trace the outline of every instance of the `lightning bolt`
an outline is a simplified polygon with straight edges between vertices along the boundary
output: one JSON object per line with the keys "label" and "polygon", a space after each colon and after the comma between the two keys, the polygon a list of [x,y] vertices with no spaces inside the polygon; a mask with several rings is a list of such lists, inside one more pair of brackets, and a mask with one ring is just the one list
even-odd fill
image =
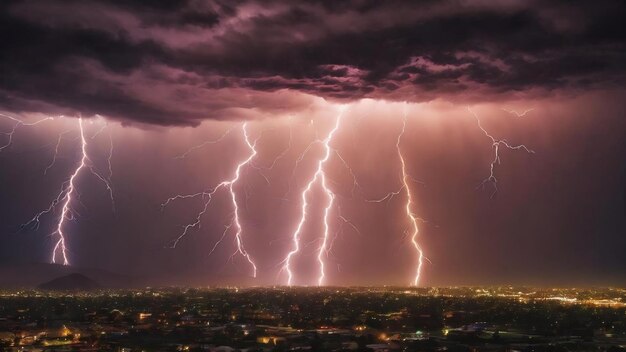
{"label": "lightning bolt", "polygon": [[[110,185],[112,177],[113,177],[112,158],[114,150],[114,147],[112,135],[109,132],[109,153],[107,159],[108,171],[108,175],[109,185]],[[113,192],[112,188],[109,187],[109,189],[112,202],[113,200]]]}
{"label": "lightning bolt", "polygon": [[[113,174],[112,163],[112,157],[114,149],[113,138],[111,133],[109,129],[108,133],[109,145],[109,151],[107,159],[108,173],[108,177],[109,183],[112,178]],[[90,139],[92,140],[108,129],[108,123],[105,123],[97,132],[92,135]],[[58,143],[60,143],[60,135],[59,140],[56,147],[55,157],[56,159],[56,153],[58,153]],[[100,115],[96,115],[96,117],[101,117]],[[108,189],[110,190],[112,195],[112,189]]]}
{"label": "lightning bolt", "polygon": [[58,156],[60,146],[64,135],[70,132],[71,131],[65,131],[61,133],[60,133],[58,137],[57,142],[55,146],[55,151],[52,159],[50,163],[44,170],[44,175],[47,175],[48,170],[52,168],[55,164]]}
{"label": "lightning bolt", "polygon": [[[329,220],[330,214],[336,197],[329,187],[325,171],[325,166],[331,155],[332,149],[330,145],[334,136],[339,128],[343,116],[344,108],[342,107],[335,121],[335,125],[330,131],[325,139],[320,141],[324,148],[324,156],[318,160],[317,169],[309,180],[301,195],[301,216],[296,228],[292,235],[293,248],[287,255],[283,261],[283,268],[287,273],[287,286],[293,285],[294,275],[291,266],[291,260],[300,250],[300,237],[307,218],[308,196],[315,184],[319,182],[328,200],[324,209],[324,218],[323,216],[324,229],[321,246],[318,249],[317,260],[319,264],[319,274],[317,282],[318,286],[323,286],[325,278],[325,266],[324,255],[327,251],[327,247],[329,243],[329,233],[330,229]],[[309,150],[310,144],[305,152]]]}
{"label": "lightning bolt", "polygon": [[208,140],[198,145],[192,147],[186,151],[186,152],[175,157],[175,159],[183,159],[196,150],[212,144],[216,144],[220,142],[224,139],[231,133],[234,128],[235,127],[230,127],[232,128],[227,129],[223,134],[216,139],[210,140]]}
{"label": "lightning bolt", "polygon": [[0,132],[0,134],[4,134],[8,137],[6,143],[0,147],[0,152],[9,147],[12,143],[14,135],[20,126],[34,126],[46,121],[53,120],[53,117],[46,117],[36,121],[29,123],[17,118],[4,114],[0,114],[0,117],[3,117],[15,122],[12,128],[9,132]]}
{"label": "lightning bolt", "polygon": [[534,110],[534,108],[527,109],[521,112],[521,113],[515,110],[507,108],[502,108],[502,110],[517,117],[522,117],[526,116],[526,114]]}
{"label": "lightning bolt", "polygon": [[[30,220],[21,227],[34,226],[35,229],[39,228],[40,220],[42,216],[51,212],[60,204],[62,205],[61,212],[54,232],[50,235],[57,238],[51,256],[51,262],[56,263],[62,259],[62,265],[71,265],[68,256],[67,235],[64,229],[67,222],[76,219],[76,213],[72,208],[72,204],[78,196],[76,181],[84,169],[88,169],[91,173],[104,183],[110,193],[111,201],[114,202],[113,193],[113,189],[111,185],[110,180],[102,176],[95,168],[88,154],[88,145],[83,124],[83,119],[79,116],[78,121],[81,145],[81,158],[79,163],[67,181],[62,184],[61,189],[59,193],[46,209],[38,213]],[[53,165],[56,158],[61,137],[59,137],[55,151],[55,156],[52,164],[50,164],[46,170]],[[110,167],[111,153],[108,158]]]}
{"label": "lightning bolt", "polygon": [[67,220],[70,220],[74,216],[71,211],[70,207],[76,188],[75,181],[82,169],[86,167],[88,160],[87,149],[87,144],[85,138],[82,120],[82,118],[79,118],[79,124],[82,156],[78,166],[70,177],[67,190],[64,199],[61,213],[56,230],[53,234],[57,234],[58,238],[52,254],[52,263],[56,263],[56,257],[58,251],[60,248],[63,259],[63,264],[68,265],[70,264],[67,256],[66,237],[63,231],[63,226]]}
{"label": "lightning bolt", "polygon": [[257,170],[259,174],[263,177],[268,185],[270,184],[269,177],[264,173],[273,170],[280,160],[286,157],[289,153],[292,147],[293,133],[293,128],[291,122],[292,118],[290,117],[288,122],[289,130],[289,137],[287,145],[279,154],[275,156],[271,163],[265,166],[251,164],[251,166]]}
{"label": "lightning bolt", "polygon": [[[406,168],[406,162],[404,156],[400,147],[401,141],[406,129],[407,119],[406,107],[403,115],[401,132],[399,134],[396,141],[396,147],[401,166],[401,172],[402,176],[401,178],[403,185],[400,191],[404,190],[406,197],[405,209],[406,215],[409,220],[412,229],[410,233],[411,235],[411,242],[417,253],[418,260],[415,277],[412,283],[415,287],[419,285],[422,268],[425,257],[422,249],[417,240],[419,233],[419,228],[417,223],[418,219],[414,214],[412,210],[413,202],[410,186],[410,182],[412,179],[408,174]],[[391,192],[389,198],[399,194],[399,192]]]}
{"label": "lightning bolt", "polygon": [[341,211],[341,207],[337,206],[337,217],[341,222],[341,226],[337,230],[330,243],[327,247],[326,253],[329,254],[333,251],[334,244],[339,237],[339,233],[343,233],[344,224],[348,226],[357,234],[362,236],[362,234],[358,227],[354,223],[344,216]]}
{"label": "lightning bolt", "polygon": [[[220,182],[212,189],[192,194],[182,195],[177,195],[168,199],[161,206],[163,210],[170,202],[180,199],[186,199],[200,197],[203,199],[203,207],[196,217],[195,221],[184,226],[182,232],[173,242],[171,248],[175,248],[180,241],[186,236],[191,229],[201,227],[201,218],[205,214],[214,195],[221,189],[225,189],[229,192],[233,208],[233,217],[230,225],[227,226],[221,238],[212,249],[210,253],[212,253],[230,229],[234,227],[235,231],[235,241],[238,248],[233,255],[239,253],[248,261],[252,268],[253,272],[253,277],[257,277],[257,267],[252,257],[246,250],[244,245],[242,236],[243,228],[241,224],[239,209],[235,187],[240,179],[242,169],[246,166],[250,164],[257,154],[256,146],[256,140],[251,143],[247,128],[247,123],[242,124],[242,133],[246,144],[250,151],[248,157],[240,162],[236,167],[233,178],[226,180]],[[231,131],[229,130],[217,140],[205,142],[200,146],[216,143],[224,138]],[[183,158],[190,152],[188,152],[179,156]],[[190,149],[190,151],[195,150],[201,146]]]}
{"label": "lightning bolt", "polygon": [[[530,154],[534,154],[534,151],[522,144],[518,145],[511,145],[504,139],[497,139],[490,134],[482,125],[481,121],[477,114],[469,107],[467,107],[468,112],[476,119],[478,127],[484,134],[487,137],[492,141],[492,148],[494,152],[492,161],[490,163],[490,171],[489,176],[480,183],[477,188],[484,188],[486,184],[491,183],[494,189],[490,197],[493,198],[498,190],[498,180],[495,175],[495,166],[500,164],[500,149],[502,146],[511,150],[524,150]],[[519,117],[523,116],[533,109],[529,109],[520,114],[512,110],[507,112],[514,114]]]}

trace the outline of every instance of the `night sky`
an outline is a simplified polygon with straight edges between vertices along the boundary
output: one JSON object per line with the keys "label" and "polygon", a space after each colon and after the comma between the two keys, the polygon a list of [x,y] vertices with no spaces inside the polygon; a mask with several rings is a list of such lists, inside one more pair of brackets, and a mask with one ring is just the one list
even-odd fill
{"label": "night sky", "polygon": [[[416,238],[425,255],[420,284],[424,286],[462,284],[626,285],[626,2],[620,1],[316,1],[67,1],[1,1],[0,15],[0,266],[49,261],[59,234],[54,233],[62,213],[62,201],[41,218],[39,226],[20,227],[60,195],[81,161],[80,116],[90,161],[75,179],[75,189],[64,228],[70,264],[177,284],[239,283],[261,285],[286,284],[283,260],[294,244],[292,237],[300,219],[302,193],[326,152],[323,141],[341,121],[330,142],[322,173],[335,200],[328,215],[329,243],[323,244],[325,206],[328,199],[320,182],[313,184],[308,199],[307,217],[300,235],[300,249],[291,263],[297,285],[316,285],[319,273],[318,250],[324,244],[325,285],[410,284],[415,276],[418,255],[411,241],[410,217],[406,215],[407,189],[420,232]],[[200,197],[176,200],[163,209],[160,205],[172,196],[207,191],[234,177],[237,166],[251,156],[243,130],[258,153],[243,167],[234,186],[244,248],[257,265],[258,277],[252,279],[250,263],[237,250],[230,190],[218,189],[196,226],[171,249],[185,224],[193,223],[204,206]],[[533,153],[500,145],[494,171],[497,182],[480,183],[489,176],[495,149],[486,133],[513,146],[524,145]],[[114,205],[105,184],[92,171],[111,182]],[[404,180],[400,154],[406,163]]]}

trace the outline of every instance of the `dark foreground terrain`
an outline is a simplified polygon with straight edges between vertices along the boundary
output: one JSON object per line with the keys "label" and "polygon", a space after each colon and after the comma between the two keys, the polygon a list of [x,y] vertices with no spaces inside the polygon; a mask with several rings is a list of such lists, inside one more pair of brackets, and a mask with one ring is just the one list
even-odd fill
{"label": "dark foreground terrain", "polygon": [[80,293],[41,291],[0,291],[0,350],[15,351],[285,351],[294,350],[337,351],[626,351],[626,289],[542,289],[503,287],[485,288],[440,288],[434,289],[378,288],[148,289],[128,291],[95,291]]}

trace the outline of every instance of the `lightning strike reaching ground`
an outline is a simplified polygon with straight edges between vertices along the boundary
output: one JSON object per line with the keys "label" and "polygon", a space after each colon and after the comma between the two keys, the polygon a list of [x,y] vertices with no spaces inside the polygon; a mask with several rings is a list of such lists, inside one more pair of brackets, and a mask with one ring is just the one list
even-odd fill
{"label": "lightning strike reaching ground", "polygon": [[334,203],[335,196],[328,186],[325,170],[325,166],[331,155],[332,149],[330,145],[336,132],[339,129],[343,114],[343,107],[336,119],[334,127],[328,134],[324,140],[320,141],[324,147],[324,156],[317,162],[317,168],[304,189],[301,194],[301,216],[296,228],[292,236],[293,248],[287,255],[283,261],[283,269],[288,273],[287,284],[289,286],[293,285],[294,275],[291,266],[291,258],[300,251],[300,237],[307,218],[307,211],[308,205],[307,198],[314,185],[319,182],[328,200],[324,212],[324,230],[322,238],[322,242],[318,250],[317,260],[319,264],[319,274],[317,282],[319,287],[324,284],[325,276],[325,265],[324,256],[327,252],[327,248],[329,243],[329,233],[330,229],[329,220],[330,213]]}
{"label": "lightning strike reaching ground", "polygon": [[63,258],[63,265],[70,265],[67,254],[66,239],[63,230],[63,226],[67,220],[74,218],[70,208],[70,206],[76,189],[75,180],[85,166],[86,167],[88,159],[86,147],[87,145],[85,138],[82,120],[82,118],[79,118],[79,124],[82,156],[78,166],[70,177],[65,197],[64,197],[62,209],[56,230],[52,235],[56,234],[59,237],[53,250],[51,259],[52,263],[56,263],[57,252],[60,250]]}
{"label": "lightning strike reaching ground", "polygon": [[[201,218],[205,214],[212,199],[216,192],[223,188],[228,190],[231,200],[233,208],[233,217],[230,224],[226,228],[221,238],[217,242],[210,252],[210,255],[223,239],[232,226],[235,228],[235,240],[237,249],[233,255],[239,253],[248,261],[253,270],[253,277],[257,277],[257,267],[251,256],[246,250],[244,245],[242,236],[243,228],[241,224],[236,192],[234,188],[240,178],[242,169],[250,164],[257,154],[256,146],[256,140],[253,144],[250,140],[247,129],[247,123],[243,123],[242,128],[243,136],[246,144],[250,151],[248,157],[239,163],[236,168],[232,179],[222,181],[212,189],[192,194],[184,195],[177,195],[168,199],[161,205],[162,209],[175,200],[202,197],[203,201],[203,207],[196,217],[194,222],[188,224],[183,227],[183,232],[172,243],[171,248],[175,248],[180,241],[184,238],[191,229],[201,227]],[[224,138],[230,132],[230,128],[226,133],[216,140],[203,143],[201,146],[211,143],[215,143]],[[191,151],[200,147],[194,147],[178,158],[183,158]]]}
{"label": "lightning strike reaching ground", "polygon": [[[405,211],[407,216],[410,221],[410,225],[412,229],[410,233],[411,237],[411,242],[417,252],[418,260],[415,277],[412,283],[415,287],[419,285],[422,268],[424,259],[425,259],[423,251],[417,240],[419,233],[419,228],[417,224],[418,219],[414,214],[412,210],[413,202],[410,186],[411,177],[407,174],[405,159],[400,147],[401,140],[406,130],[407,117],[406,110],[403,115],[402,125],[402,129],[396,140],[396,146],[397,152],[401,165],[402,181],[403,185],[401,189],[405,191],[406,197]],[[398,194],[397,192],[390,193],[392,197]]]}
{"label": "lightning strike reaching ground", "polygon": [[[524,150],[530,154],[534,154],[534,151],[528,148],[524,145],[511,145],[504,139],[497,139],[487,132],[487,130],[482,126],[480,118],[478,116],[471,108],[467,107],[468,112],[473,115],[477,122],[478,126],[485,136],[491,140],[494,153],[494,156],[490,164],[490,171],[489,176],[480,183],[477,188],[484,188],[487,183],[491,183],[494,189],[490,197],[493,198],[498,191],[498,180],[495,175],[495,165],[500,163],[500,156],[499,154],[501,146],[513,150]],[[520,114],[512,110],[504,110],[519,117],[523,116],[533,109],[529,109]]]}
{"label": "lightning strike reaching ground", "polygon": [[[63,183],[60,191],[56,197],[46,209],[36,214],[32,219],[21,227],[34,226],[36,230],[39,226],[41,217],[53,211],[59,204],[63,204],[55,230],[50,235],[57,238],[51,256],[51,263],[58,263],[62,257],[62,265],[71,265],[68,257],[67,236],[64,229],[67,221],[75,220],[76,216],[75,212],[72,208],[72,204],[77,196],[77,187],[76,183],[77,179],[84,169],[88,169],[91,173],[104,183],[110,194],[112,205],[114,200],[113,195],[113,189],[110,182],[110,178],[106,178],[98,173],[89,157],[87,147],[88,147],[82,118],[78,118],[81,146],[81,158],[79,163],[67,181]],[[63,132],[59,137],[55,151],[53,162],[46,168],[46,172],[53,165],[56,157]],[[108,156],[109,164],[109,169],[111,172],[110,163],[112,154]]]}

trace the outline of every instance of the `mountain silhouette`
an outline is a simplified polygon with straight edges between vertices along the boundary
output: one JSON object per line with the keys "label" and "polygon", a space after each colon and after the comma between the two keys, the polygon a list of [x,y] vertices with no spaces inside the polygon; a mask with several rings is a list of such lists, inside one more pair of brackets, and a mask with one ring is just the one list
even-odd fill
{"label": "mountain silhouette", "polygon": [[101,288],[99,284],[91,279],[81,274],[77,273],[73,273],[52,280],[39,285],[38,288],[43,290],[66,291],[86,291],[95,290]]}
{"label": "mountain silhouette", "polygon": [[42,263],[25,263],[21,264],[0,264],[0,288],[5,289],[12,289],[35,288],[42,283],[74,273],[79,273],[95,281],[104,288],[111,288],[115,289],[144,287],[144,282],[139,278],[122,275],[95,268],[90,268]]}

